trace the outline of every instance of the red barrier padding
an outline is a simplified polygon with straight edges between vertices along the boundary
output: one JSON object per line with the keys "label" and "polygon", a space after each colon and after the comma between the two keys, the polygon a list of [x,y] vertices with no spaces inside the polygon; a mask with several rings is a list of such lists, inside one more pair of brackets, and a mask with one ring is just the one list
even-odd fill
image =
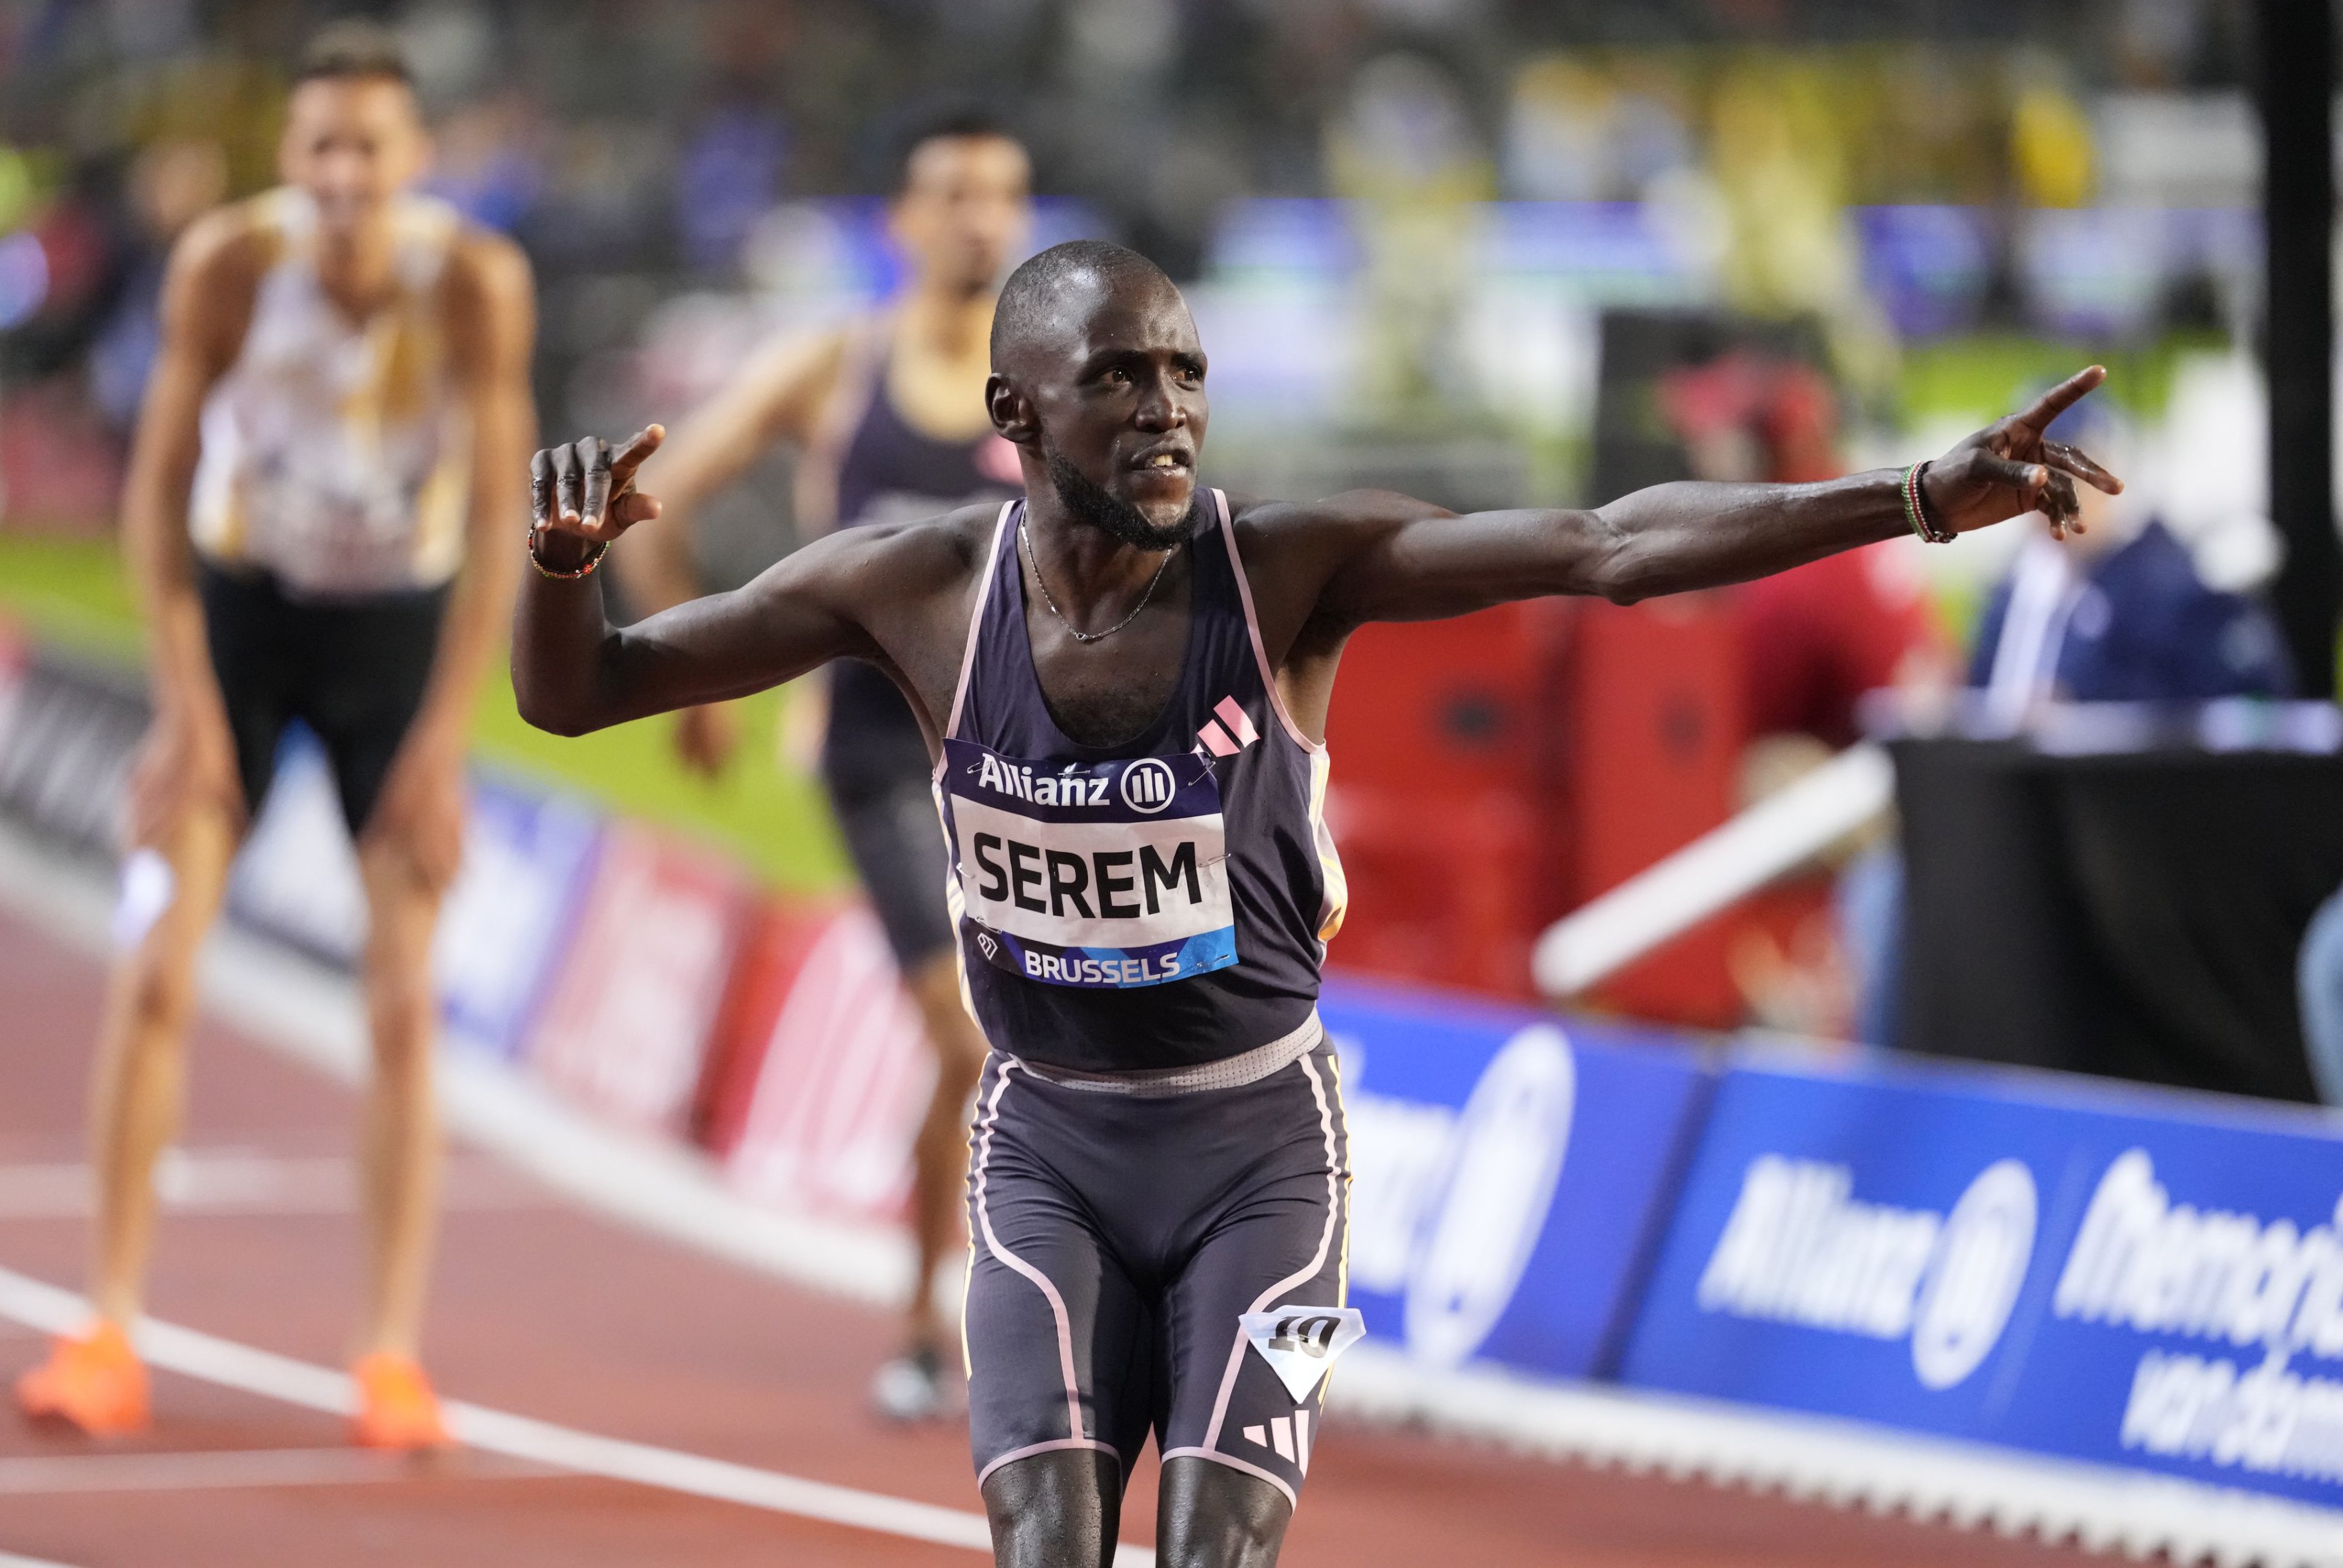
{"label": "red barrier padding", "polygon": [[573,1100],[625,1124],[679,1133],[687,1130],[719,1007],[753,905],[750,882],[732,861],[645,828],[620,822],[608,830],[568,949],[529,1039],[526,1057],[534,1070]]}
{"label": "red barrier padding", "polygon": [[766,912],[739,970],[714,1056],[701,1119],[702,1137],[745,1192],[779,1205],[850,1219],[896,1219],[910,1192],[910,1150],[932,1090],[936,1070],[917,1007],[904,990],[875,916],[860,901],[835,909],[778,908]]}

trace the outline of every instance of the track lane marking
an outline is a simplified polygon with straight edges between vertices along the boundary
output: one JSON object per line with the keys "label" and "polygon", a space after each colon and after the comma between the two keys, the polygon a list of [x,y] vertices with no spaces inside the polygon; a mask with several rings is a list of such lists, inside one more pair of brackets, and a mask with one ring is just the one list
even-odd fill
{"label": "track lane marking", "polygon": [[69,1565],[52,1561],[11,1553],[0,1550],[0,1568],[71,1568]]}
{"label": "track lane marking", "polygon": [[[174,1148],[159,1156],[153,1176],[153,1188],[164,1210],[174,1214],[225,1214],[241,1217],[289,1217],[337,1215],[360,1212],[360,1176],[356,1161],[345,1156],[291,1156],[244,1148]],[[97,1198],[96,1173],[85,1162],[65,1161],[0,1164],[0,1221],[85,1219],[96,1214]],[[442,1212],[519,1211],[554,1207],[552,1195],[493,1159],[460,1152],[444,1161]]]}
{"label": "track lane marking", "polygon": [[369,1484],[424,1481],[506,1480],[565,1476],[571,1473],[544,1465],[484,1454],[451,1463],[347,1447],[146,1452],[49,1454],[0,1458],[0,1496]]}
{"label": "track lane marking", "polygon": [[[990,1553],[990,1527],[981,1514],[830,1483],[645,1443],[609,1438],[461,1401],[445,1403],[451,1433],[471,1447],[538,1464],[876,1533]],[[134,1335],[140,1352],[151,1364],[206,1382],[331,1414],[348,1415],[355,1406],[350,1380],[340,1372],[160,1320],[146,1319]],[[69,1332],[86,1321],[87,1309],[78,1295],[0,1266],[0,1314],[49,1333]],[[1126,1543],[1118,1547],[1116,1568],[1154,1568],[1153,1552]]]}

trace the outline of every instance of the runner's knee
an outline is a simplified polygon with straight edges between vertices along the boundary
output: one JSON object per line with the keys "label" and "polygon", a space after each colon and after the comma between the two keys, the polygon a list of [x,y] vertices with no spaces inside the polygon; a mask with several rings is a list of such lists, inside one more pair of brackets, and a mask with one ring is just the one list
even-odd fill
{"label": "runner's knee", "polygon": [[385,960],[382,955],[370,953],[365,978],[366,998],[377,1066],[384,1071],[409,1070],[429,1055],[437,1025],[437,1009],[427,965]]}
{"label": "runner's knee", "polygon": [[982,1490],[999,1568],[1107,1568],[1112,1558],[1120,1513],[1121,1469],[1115,1454],[1091,1449],[1066,1449],[1037,1453],[1002,1465],[985,1479]]}
{"label": "runner's knee", "polygon": [[1193,1457],[1177,1457],[1163,1464],[1159,1511],[1158,1568],[1265,1568],[1275,1563],[1292,1509],[1282,1493],[1264,1480],[1222,1464]]}
{"label": "runner's knee", "polygon": [[126,980],[131,1022],[144,1049],[150,1052],[162,1050],[178,1050],[178,1034],[193,1013],[196,997],[193,956],[157,942],[137,956]]}

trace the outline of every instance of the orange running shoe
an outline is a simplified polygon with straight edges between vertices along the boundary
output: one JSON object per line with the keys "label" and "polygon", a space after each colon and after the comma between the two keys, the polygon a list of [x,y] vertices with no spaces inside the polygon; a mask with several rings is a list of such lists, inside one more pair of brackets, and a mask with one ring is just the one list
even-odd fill
{"label": "orange running shoe", "polygon": [[386,1352],[374,1352],[364,1357],[352,1368],[359,1396],[359,1409],[352,1423],[353,1441],[365,1447],[414,1452],[444,1447],[451,1443],[436,1396],[425,1373],[413,1360]]}
{"label": "orange running shoe", "polygon": [[57,1338],[48,1360],[23,1375],[15,1386],[18,1402],[28,1417],[64,1420],[94,1436],[121,1436],[144,1432],[150,1423],[149,1377],[121,1326],[102,1320],[79,1335]]}

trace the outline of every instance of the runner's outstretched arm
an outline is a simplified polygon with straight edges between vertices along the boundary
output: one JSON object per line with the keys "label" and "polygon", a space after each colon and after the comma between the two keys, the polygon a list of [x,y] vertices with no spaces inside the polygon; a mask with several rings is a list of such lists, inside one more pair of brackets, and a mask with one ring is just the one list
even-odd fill
{"label": "runner's outstretched arm", "polygon": [[[577,735],[648,715],[759,691],[842,656],[889,662],[869,627],[890,605],[902,606],[964,578],[964,566],[920,537],[927,524],[867,527],[813,541],[739,590],[699,598],[622,628],[608,623],[597,576],[565,580],[526,571],[513,643],[512,671],[519,711],[531,724],[558,734]],[[533,551],[545,569],[571,570],[636,523],[659,516],[659,502],[633,488],[635,471],[664,437],[655,425],[618,450],[594,437],[537,453],[532,462]]]}
{"label": "runner's outstretched arm", "polygon": [[[1391,496],[1349,495],[1296,508],[1296,544],[1316,557],[1322,577],[1312,620],[1330,628],[1456,615],[1509,600],[1558,594],[1598,595],[1620,602],[1755,578],[1907,531],[1899,470],[1881,470],[1823,483],[1798,485],[1681,483],[1654,486],[1593,510],[1514,510],[1455,516]],[[2112,495],[2121,483],[2080,451],[2042,435],[2053,419],[2104,380],[2104,370],[2093,366],[2052,389],[2031,407],[1970,437],[1928,467],[1922,486],[1929,516],[1955,531],[1968,531],[2040,509],[2056,531],[2080,527],[2074,485],[2079,479]]]}

